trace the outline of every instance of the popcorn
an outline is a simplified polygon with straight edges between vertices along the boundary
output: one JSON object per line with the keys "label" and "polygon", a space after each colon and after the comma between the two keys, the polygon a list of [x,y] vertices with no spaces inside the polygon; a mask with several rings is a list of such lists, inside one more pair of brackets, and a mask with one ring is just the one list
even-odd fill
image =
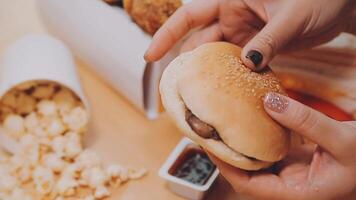
{"label": "popcorn", "polygon": [[21,90],[27,93],[31,93],[31,92],[34,88],[36,85],[37,84],[33,81],[27,81],[29,82],[22,83],[16,86],[16,89]]}
{"label": "popcorn", "polygon": [[27,131],[31,133],[33,133],[35,129],[39,126],[40,122],[38,121],[40,121],[38,115],[34,112],[32,112],[25,117],[24,125]]}
{"label": "popcorn", "polygon": [[3,125],[5,129],[10,135],[15,137],[16,138],[17,138],[24,134],[24,119],[19,115],[13,114],[9,114],[5,119],[3,123]]}
{"label": "popcorn", "polygon": [[98,199],[101,199],[107,197],[111,195],[110,191],[107,189],[108,188],[102,185],[101,185],[99,186],[95,189],[94,197]]}
{"label": "popcorn", "polygon": [[19,144],[20,144],[23,151],[25,151],[30,148],[37,144],[38,144],[38,143],[35,136],[34,136],[30,134],[27,134],[25,135],[19,139]]}
{"label": "popcorn", "polygon": [[65,136],[69,142],[70,141],[81,142],[81,136],[79,132],[73,131],[69,131],[65,133]]}
{"label": "popcorn", "polygon": [[13,109],[17,107],[17,101],[18,91],[12,90],[14,91],[11,91],[7,93],[6,94],[2,99],[2,103],[3,105]]}
{"label": "popcorn", "polygon": [[33,134],[37,136],[38,137],[46,137],[47,135],[47,131],[46,133],[45,129],[40,126],[39,126],[34,129]]}
{"label": "popcorn", "polygon": [[9,195],[9,194],[2,192],[0,192],[0,200],[7,200],[11,198]]}
{"label": "popcorn", "polygon": [[38,163],[41,155],[40,154],[40,145],[36,144],[38,145],[35,145],[27,151],[26,156],[27,159],[29,164],[32,166],[36,166]]}
{"label": "popcorn", "polygon": [[1,149],[0,152],[0,164],[8,162],[9,158],[9,155],[3,151]]}
{"label": "popcorn", "polygon": [[39,148],[39,153],[41,157],[46,154],[51,153],[52,150],[51,145],[51,141],[50,139],[45,137],[40,137],[42,138],[37,138],[39,145],[38,144]]}
{"label": "popcorn", "polygon": [[52,145],[51,146],[54,152],[60,157],[64,156],[65,149],[67,140],[66,139],[64,136],[59,136],[55,137],[52,141]]}
{"label": "popcorn", "polygon": [[11,198],[9,199],[14,200],[32,200],[32,197],[28,194],[22,189],[18,188],[16,188],[12,191]]}
{"label": "popcorn", "polygon": [[11,167],[11,171],[13,171],[13,172],[18,170],[23,166],[26,164],[26,160],[23,156],[23,155],[16,154],[10,158],[9,163]]}
{"label": "popcorn", "polygon": [[87,196],[82,200],[95,200],[95,197],[91,195]]}
{"label": "popcorn", "polygon": [[37,108],[39,113],[40,114],[44,116],[53,116],[57,115],[57,108],[55,102],[48,100],[42,100],[37,104]]}
{"label": "popcorn", "polygon": [[55,91],[55,88],[53,84],[39,84],[35,89],[32,94],[33,97],[40,99],[47,99],[51,98]]}
{"label": "popcorn", "polygon": [[73,178],[78,179],[80,176],[80,172],[81,172],[83,168],[79,165],[76,163],[72,163],[74,164],[70,164],[62,171],[62,175],[73,177]]}
{"label": "popcorn", "polygon": [[77,156],[76,161],[79,165],[84,167],[85,168],[90,168],[94,167],[101,166],[101,161],[99,157],[96,152],[95,152],[91,150],[87,149],[83,151],[82,151],[78,157]]}
{"label": "popcorn", "polygon": [[[17,88],[7,93],[0,101],[0,120],[7,134],[17,139],[20,146],[20,151],[13,155],[7,155],[0,150],[0,200],[32,200],[32,196],[26,193],[22,188],[25,184],[34,185],[36,192],[44,199],[62,200],[67,199],[81,199],[88,200],[101,199],[110,196],[109,186],[119,186],[121,182],[142,177],[147,171],[128,169],[118,165],[113,165],[103,168],[101,159],[93,150],[83,149],[82,136],[88,124],[88,114],[79,98],[68,89],[52,83],[40,83],[32,81],[21,85]],[[80,191],[84,187],[89,187],[92,194],[88,194],[86,190]]]}
{"label": "popcorn", "polygon": [[63,114],[69,112],[76,104],[76,100],[74,94],[68,89],[62,88],[59,92],[54,95],[53,99],[57,106],[61,114]]}
{"label": "popcorn", "polygon": [[35,108],[36,100],[30,96],[23,92],[19,91],[9,91],[2,99],[2,104],[12,109],[17,110],[15,111],[19,114],[26,114],[33,111]]}
{"label": "popcorn", "polygon": [[148,171],[144,168],[141,168],[137,170],[132,170],[132,169],[128,171],[128,175],[129,179],[138,179],[143,177],[147,172]]}
{"label": "popcorn", "polygon": [[125,168],[122,168],[121,172],[119,177],[122,182],[125,182],[129,180],[129,170]]}
{"label": "popcorn", "polygon": [[85,130],[85,128],[88,122],[88,117],[87,113],[84,109],[83,107],[79,106],[73,109],[67,114],[64,115],[63,118],[64,123],[71,129],[69,130],[77,131],[81,131]]}
{"label": "popcorn", "polygon": [[82,152],[83,148],[82,150],[82,145],[80,141],[78,141],[68,140],[68,141],[65,146],[65,152],[64,154],[66,158],[72,159],[79,155]]}
{"label": "popcorn", "polygon": [[47,131],[48,135],[52,137],[60,135],[64,132],[66,128],[65,127],[61,120],[58,118],[53,118],[46,128],[46,133]]}
{"label": "popcorn", "polygon": [[39,166],[34,169],[33,176],[32,178],[35,184],[36,190],[38,193],[43,194],[49,194],[54,186],[54,175],[52,171],[48,168],[47,168]]}
{"label": "popcorn", "polygon": [[21,92],[18,96],[16,100],[16,105],[15,109],[19,115],[20,114],[23,115],[23,114],[27,114],[31,112],[35,109],[36,101],[33,97],[30,96],[25,93]]}
{"label": "popcorn", "polygon": [[121,166],[117,165],[110,165],[106,168],[106,172],[111,178],[115,178],[119,177],[120,174],[122,170],[123,170]]}
{"label": "popcorn", "polygon": [[32,177],[31,176],[31,169],[29,165],[25,165],[21,167],[17,174],[18,176],[19,181],[22,183],[26,183],[30,181]]}
{"label": "popcorn", "polygon": [[97,186],[105,185],[109,180],[109,178],[103,169],[99,167],[94,167],[92,168],[84,169],[82,172],[81,176],[83,180],[89,187],[94,188],[99,187]]}
{"label": "popcorn", "polygon": [[8,163],[3,163],[1,164],[0,165],[0,177],[4,175],[7,175],[11,173],[12,169],[11,165]]}
{"label": "popcorn", "polygon": [[66,197],[71,196],[73,196],[75,193],[76,188],[80,185],[78,183],[73,177],[65,175],[61,177],[60,178],[57,183],[56,188],[57,193],[61,195]]}
{"label": "popcorn", "polygon": [[1,178],[0,179],[0,192],[9,193],[18,185],[16,178],[11,176],[10,174],[3,174]]}
{"label": "popcorn", "polygon": [[120,177],[120,174],[123,169],[124,168],[118,165],[109,165],[106,169],[106,173],[110,178],[110,185],[114,187],[118,187],[121,183],[121,181],[119,177]]}
{"label": "popcorn", "polygon": [[51,153],[44,156],[43,161],[44,166],[52,170],[57,173],[62,171],[65,167],[66,166],[66,162],[61,159],[57,154]]}
{"label": "popcorn", "polygon": [[122,182],[121,179],[118,178],[114,178],[109,181],[109,185],[114,188],[116,188],[120,186]]}
{"label": "popcorn", "polygon": [[4,105],[3,106],[0,102],[0,120],[3,121],[4,121],[5,117],[10,114],[14,113],[13,109]]}
{"label": "popcorn", "polygon": [[41,138],[37,138],[37,141],[40,146],[44,146],[51,147],[52,142],[51,139],[53,138],[43,137],[39,137]]}

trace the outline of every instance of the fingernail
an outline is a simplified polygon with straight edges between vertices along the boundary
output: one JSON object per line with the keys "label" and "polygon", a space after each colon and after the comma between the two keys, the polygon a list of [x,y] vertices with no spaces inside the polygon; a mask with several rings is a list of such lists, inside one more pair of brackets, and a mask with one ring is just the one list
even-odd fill
{"label": "fingernail", "polygon": [[289,104],[288,98],[287,100],[284,96],[283,96],[273,92],[267,94],[264,100],[264,104],[267,109],[268,107],[268,109],[278,113],[283,113],[287,108]]}
{"label": "fingernail", "polygon": [[259,51],[255,50],[251,50],[247,53],[246,58],[250,60],[251,60],[253,64],[254,64],[256,69],[260,69],[261,67],[260,65],[263,60],[263,56]]}

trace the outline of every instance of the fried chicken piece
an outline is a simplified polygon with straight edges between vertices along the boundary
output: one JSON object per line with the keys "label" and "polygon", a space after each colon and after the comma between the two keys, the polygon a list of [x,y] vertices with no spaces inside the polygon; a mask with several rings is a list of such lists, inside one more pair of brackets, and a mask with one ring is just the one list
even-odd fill
{"label": "fried chicken piece", "polygon": [[182,4],[181,0],[124,0],[124,7],[126,11],[137,24],[145,31],[151,35],[153,35],[164,23]]}

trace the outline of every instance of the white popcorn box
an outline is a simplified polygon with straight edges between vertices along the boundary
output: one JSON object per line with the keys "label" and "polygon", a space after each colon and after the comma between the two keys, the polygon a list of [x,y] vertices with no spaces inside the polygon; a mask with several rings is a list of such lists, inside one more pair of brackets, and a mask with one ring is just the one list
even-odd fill
{"label": "white popcorn box", "polygon": [[7,49],[1,62],[0,69],[0,99],[8,92],[20,85],[25,83],[38,81],[43,82],[53,82],[70,90],[81,100],[89,115],[90,110],[88,101],[83,92],[72,55],[66,46],[58,40],[46,35],[28,35],[18,40]]}
{"label": "white popcorn box", "polygon": [[158,62],[152,63],[146,63],[143,56],[151,41],[151,37],[142,31],[121,8],[109,5],[101,0],[78,0],[74,1],[70,0],[39,0],[37,1],[42,20],[50,32],[52,34],[64,41],[73,51],[76,55],[88,64],[96,72],[115,89],[119,91],[150,119],[157,118],[161,110],[161,105],[158,87],[160,78],[163,70],[172,59],[178,55],[179,44],[166,56]]}

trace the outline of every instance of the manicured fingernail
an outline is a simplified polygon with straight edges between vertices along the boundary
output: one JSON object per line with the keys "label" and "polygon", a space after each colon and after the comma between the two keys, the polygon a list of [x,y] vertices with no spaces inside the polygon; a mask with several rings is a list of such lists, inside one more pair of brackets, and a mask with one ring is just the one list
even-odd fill
{"label": "manicured fingernail", "polygon": [[255,50],[251,50],[247,53],[246,58],[250,60],[251,60],[253,64],[254,64],[256,69],[260,69],[261,68],[260,64],[261,64],[263,60],[263,56],[259,51]]}
{"label": "manicured fingernail", "polygon": [[283,113],[287,108],[289,104],[288,98],[287,100],[284,96],[272,92],[267,94],[264,100],[264,104],[267,109],[268,107],[268,109],[278,113]]}

